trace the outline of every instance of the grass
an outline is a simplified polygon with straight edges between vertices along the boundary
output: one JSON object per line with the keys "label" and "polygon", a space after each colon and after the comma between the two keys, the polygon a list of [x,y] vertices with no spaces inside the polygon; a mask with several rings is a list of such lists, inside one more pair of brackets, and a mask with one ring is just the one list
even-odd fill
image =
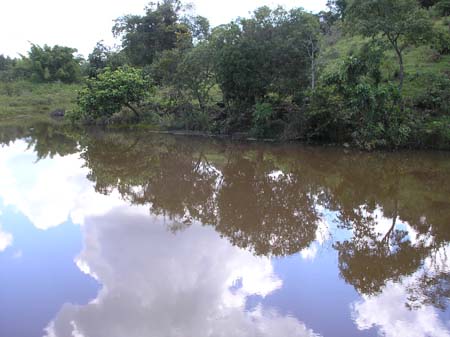
{"label": "grass", "polygon": [[0,82],[0,119],[18,119],[22,118],[45,119],[49,119],[52,111],[59,109],[71,110],[75,107],[77,92],[81,85],[75,84],[49,83],[34,83],[27,81],[18,81],[16,82]]}

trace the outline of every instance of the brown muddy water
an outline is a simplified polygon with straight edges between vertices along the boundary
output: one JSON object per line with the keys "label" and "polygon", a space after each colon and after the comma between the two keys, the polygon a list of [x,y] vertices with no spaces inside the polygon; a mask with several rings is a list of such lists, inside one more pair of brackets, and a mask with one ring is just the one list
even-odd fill
{"label": "brown muddy water", "polygon": [[82,133],[41,124],[33,127],[3,128],[0,134],[0,337],[217,337],[408,336],[450,336],[450,154],[435,152],[364,153],[342,149],[274,144],[247,144],[198,138],[138,133],[100,132]]}

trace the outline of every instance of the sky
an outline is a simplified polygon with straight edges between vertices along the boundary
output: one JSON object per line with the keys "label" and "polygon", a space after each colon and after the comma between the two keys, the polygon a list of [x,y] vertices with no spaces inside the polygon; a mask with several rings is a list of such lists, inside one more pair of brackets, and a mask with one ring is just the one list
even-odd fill
{"label": "sky", "polygon": [[[2,0],[0,15],[0,54],[8,55],[14,57],[26,53],[30,46],[30,42],[41,45],[46,44],[53,45],[57,44],[77,48],[80,54],[87,56],[91,51],[97,42],[102,40],[109,45],[120,43],[113,38],[111,31],[114,19],[126,14],[143,14],[144,7],[148,4],[150,0],[79,0],[75,1],[59,0]],[[249,12],[260,6],[267,5],[271,6],[282,5],[288,8],[295,7],[302,7],[309,11],[316,12],[324,8],[327,0],[228,0],[224,1],[210,0],[191,0],[197,13],[208,18],[213,26],[225,23],[239,16],[243,17],[248,16]]]}

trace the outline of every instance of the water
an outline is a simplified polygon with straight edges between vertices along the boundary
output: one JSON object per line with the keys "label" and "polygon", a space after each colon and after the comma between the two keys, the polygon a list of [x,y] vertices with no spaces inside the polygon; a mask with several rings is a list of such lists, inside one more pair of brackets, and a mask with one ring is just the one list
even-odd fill
{"label": "water", "polygon": [[159,135],[142,132],[127,133],[94,131],[83,133],[42,124],[32,127],[11,127],[0,130],[0,268],[0,337],[41,337],[252,336],[343,336],[450,336],[450,312],[448,308],[450,293],[450,154],[434,152],[362,153],[336,148],[311,147],[296,145],[244,144],[207,139]]}

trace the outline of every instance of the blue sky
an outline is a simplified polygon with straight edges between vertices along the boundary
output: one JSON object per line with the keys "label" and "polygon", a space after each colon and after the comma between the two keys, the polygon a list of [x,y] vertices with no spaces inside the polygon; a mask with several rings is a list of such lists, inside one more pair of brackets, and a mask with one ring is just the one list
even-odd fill
{"label": "blue sky", "polygon": [[[114,19],[124,14],[141,13],[149,0],[143,0],[112,1],[108,0],[80,0],[76,1],[58,0],[3,0],[0,15],[0,54],[15,56],[19,53],[26,53],[30,46],[29,42],[40,44],[46,43],[51,45],[58,44],[77,48],[81,54],[87,56],[94,46],[96,42],[102,40],[111,45],[115,43],[111,33],[111,29]],[[274,6],[278,4],[288,7],[303,7],[310,11],[317,12],[325,7],[326,0],[281,0],[277,1],[265,0],[229,0],[225,1],[209,0],[193,0],[196,12],[209,18],[213,25],[225,23],[238,16],[247,16],[249,12],[258,7],[264,5]]]}

